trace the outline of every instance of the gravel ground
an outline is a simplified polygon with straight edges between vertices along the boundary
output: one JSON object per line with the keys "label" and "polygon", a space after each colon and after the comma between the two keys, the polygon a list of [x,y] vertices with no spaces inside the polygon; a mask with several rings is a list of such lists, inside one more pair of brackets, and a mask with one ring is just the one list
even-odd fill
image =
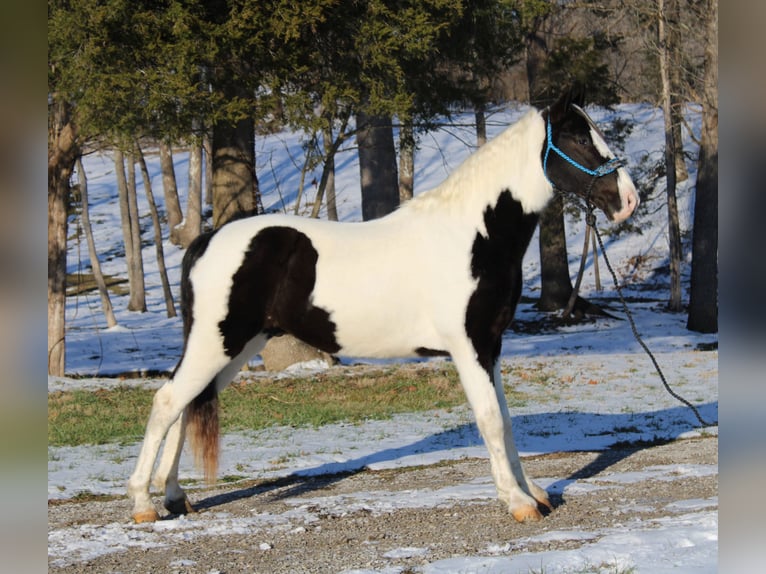
{"label": "gravel ground", "polygon": [[[128,499],[97,498],[86,501],[50,502],[48,507],[49,549],[49,573],[107,573],[335,573],[358,568],[399,572],[416,571],[425,564],[448,557],[482,555],[491,547],[497,555],[575,547],[588,541],[572,539],[526,540],[548,532],[567,530],[594,532],[639,520],[645,521],[671,515],[669,503],[717,497],[718,473],[660,481],[647,472],[640,480],[619,484],[606,480],[611,473],[642,472],[654,466],[684,464],[718,465],[718,437],[711,436],[652,446],[635,446],[598,452],[560,453],[524,459],[530,476],[562,478],[599,486],[574,495],[553,496],[554,511],[540,523],[516,524],[498,501],[484,496],[416,508],[321,504],[317,500],[354,499],[355,495],[409,496],[468,483],[487,484],[490,463],[483,459],[466,459],[425,466],[381,471],[365,471],[344,475],[281,479],[273,482],[236,483],[193,493],[193,500],[201,511],[187,517],[169,519],[153,525],[130,526]],[[139,542],[151,534],[151,543],[127,545],[122,550],[89,557],[83,553],[74,557],[51,556],[50,545],[57,532],[79,527],[91,537],[116,529]],[[237,519],[246,520],[262,516],[257,529],[242,529]],[[213,519],[230,527],[211,531],[208,525]]]}

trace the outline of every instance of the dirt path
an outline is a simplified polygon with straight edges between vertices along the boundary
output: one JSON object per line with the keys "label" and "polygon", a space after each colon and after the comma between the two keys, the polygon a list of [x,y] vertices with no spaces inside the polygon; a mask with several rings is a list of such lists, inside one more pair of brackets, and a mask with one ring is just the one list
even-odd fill
{"label": "dirt path", "polygon": [[[239,483],[192,494],[201,511],[188,517],[135,527],[128,522],[129,506],[126,499],[60,503],[49,506],[49,572],[64,573],[276,573],[326,573],[360,569],[404,571],[447,557],[484,555],[490,547],[497,553],[549,550],[585,543],[572,539],[548,542],[526,540],[547,532],[566,530],[596,532],[640,519],[646,521],[673,514],[672,503],[715,497],[718,491],[717,458],[718,441],[716,436],[649,447],[633,447],[597,453],[563,453],[525,459],[528,472],[534,477],[556,477],[557,482],[584,486],[581,492],[554,496],[555,511],[539,523],[521,525],[514,522],[493,495],[487,460],[476,459],[453,461],[423,467],[246,484]],[[662,478],[646,470],[669,465],[704,465],[710,472],[676,476],[666,467]],[[66,534],[68,548],[73,549],[72,536],[82,537],[82,545],[65,556],[56,554],[57,541]],[[451,499],[448,493],[453,487],[474,488],[477,494]],[[90,547],[103,538],[112,549],[89,558]],[[610,482],[610,474],[637,473],[635,481]],[[444,495],[434,502],[434,492]]]}

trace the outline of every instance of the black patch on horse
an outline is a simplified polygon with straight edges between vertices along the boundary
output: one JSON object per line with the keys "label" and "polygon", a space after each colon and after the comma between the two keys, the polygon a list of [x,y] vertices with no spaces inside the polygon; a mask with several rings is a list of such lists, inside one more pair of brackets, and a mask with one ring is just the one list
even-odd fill
{"label": "black patch on horse", "polygon": [[418,347],[415,351],[416,354],[421,357],[448,357],[450,353],[444,350],[434,349],[425,347]]}
{"label": "black patch on horse", "polygon": [[511,322],[520,296],[522,284],[522,261],[538,221],[538,213],[525,214],[520,203],[514,199],[509,191],[505,190],[500,195],[495,206],[488,206],[483,214],[487,235],[477,232],[472,249],[471,268],[472,276],[478,280],[478,284],[468,303],[465,322],[466,331],[474,346],[480,363],[492,380],[494,364],[501,351],[502,335]]}
{"label": "black patch on horse", "polygon": [[246,343],[262,332],[271,335],[286,332],[325,352],[336,354],[340,349],[335,337],[336,327],[327,311],[312,304],[312,294],[315,285],[318,254],[307,235],[291,227],[269,227],[262,230],[252,239],[242,264],[233,276],[226,317],[219,325],[227,355],[234,357],[242,351]]}

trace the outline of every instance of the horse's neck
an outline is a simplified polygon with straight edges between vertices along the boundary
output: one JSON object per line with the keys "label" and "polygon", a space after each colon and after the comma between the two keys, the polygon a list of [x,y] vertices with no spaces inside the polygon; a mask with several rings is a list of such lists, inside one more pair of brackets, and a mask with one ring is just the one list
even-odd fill
{"label": "horse's neck", "polygon": [[525,213],[539,213],[551,198],[553,191],[543,172],[540,155],[545,135],[544,123],[537,110],[531,110],[517,122],[483,146],[468,158],[439,186],[420,195],[406,205],[406,209],[440,212],[448,212],[477,217],[481,217],[486,207],[496,205],[499,197],[506,189],[520,203]]}

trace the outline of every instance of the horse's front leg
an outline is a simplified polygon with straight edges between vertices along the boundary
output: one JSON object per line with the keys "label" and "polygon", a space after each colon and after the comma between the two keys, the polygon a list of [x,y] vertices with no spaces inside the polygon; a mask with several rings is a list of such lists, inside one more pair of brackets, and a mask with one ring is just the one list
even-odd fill
{"label": "horse's front leg", "polygon": [[517,482],[525,492],[529,493],[538,503],[552,510],[552,506],[549,499],[548,494],[545,490],[534,483],[527,475],[520,460],[513,436],[511,419],[504,390],[501,372],[500,360],[496,359],[493,372],[493,382],[499,406],[500,406],[504,424],[504,439],[506,450],[509,456],[510,465],[515,478]]}
{"label": "horse's front leg", "polygon": [[491,374],[481,366],[472,349],[461,354],[452,353],[461,382],[476,419],[478,427],[489,453],[492,473],[499,499],[507,505],[512,515],[517,521],[522,522],[541,519],[542,515],[538,508],[538,501],[529,490],[528,483],[522,469],[513,440],[511,422],[501,383],[498,391],[493,381],[498,368]]}

